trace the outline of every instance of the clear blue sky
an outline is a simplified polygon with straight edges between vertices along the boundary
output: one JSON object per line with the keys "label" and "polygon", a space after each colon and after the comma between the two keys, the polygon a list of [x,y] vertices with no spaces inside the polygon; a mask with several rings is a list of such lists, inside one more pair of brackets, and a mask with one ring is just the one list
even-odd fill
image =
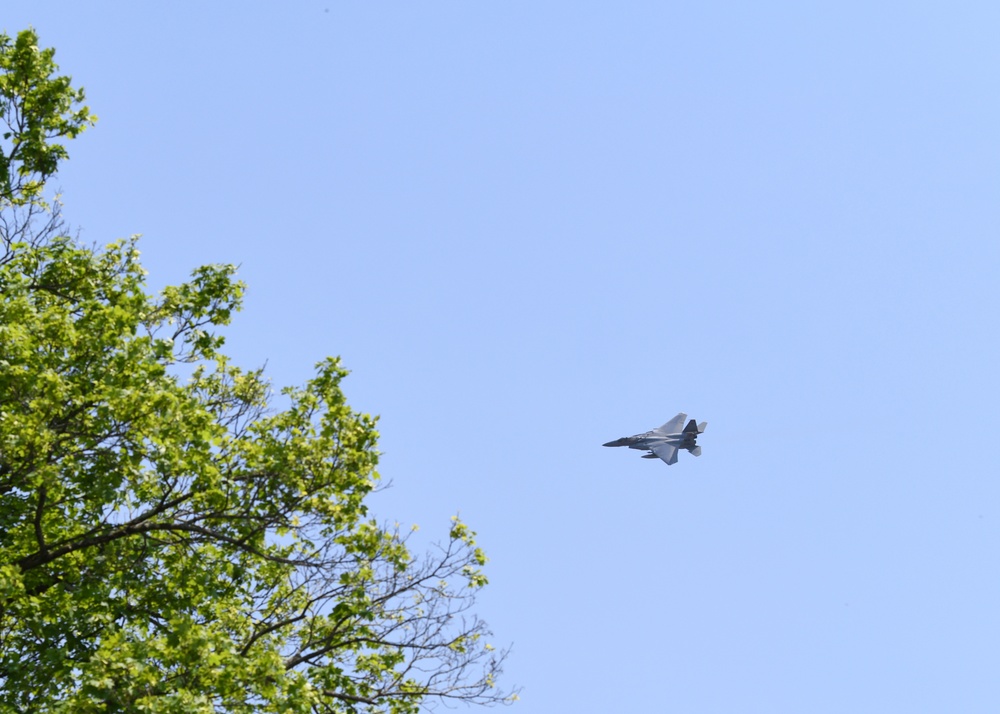
{"label": "clear blue sky", "polygon": [[[97,244],[138,232],[152,286],[175,282],[204,262],[237,262],[250,288],[245,310],[228,332],[230,353],[247,368],[266,363],[276,386],[303,382],[324,355],[340,354],[353,372],[345,387],[353,407],[381,415],[382,475],[395,486],[373,502],[381,518],[420,525],[427,540],[444,535],[450,514],[461,510],[492,559],[479,612],[514,650],[506,681],[525,687],[515,712],[838,713],[1000,712],[1000,459],[997,452],[1000,344],[1000,4],[993,2],[351,2],[304,0],[293,2],[12,3],[2,15],[8,33],[33,25],[87,95],[101,122],[69,147],[72,158],[60,176],[68,220]],[[709,423],[700,460],[684,452],[672,467],[601,443],[659,425],[681,410]]]}

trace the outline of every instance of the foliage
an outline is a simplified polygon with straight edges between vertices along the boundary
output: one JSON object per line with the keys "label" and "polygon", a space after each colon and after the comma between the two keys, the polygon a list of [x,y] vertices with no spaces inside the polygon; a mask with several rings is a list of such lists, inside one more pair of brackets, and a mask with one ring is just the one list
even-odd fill
{"label": "foliage", "polygon": [[96,251],[68,239],[56,205],[51,211],[35,197],[63,154],[32,133],[31,122],[69,137],[83,125],[83,115],[56,120],[82,91],[37,82],[41,98],[9,78],[33,65],[18,54],[26,51],[47,67],[52,51],[39,52],[25,32],[0,47],[5,117],[32,117],[24,136],[16,121],[7,166],[20,160],[17,177],[36,176],[30,181],[8,181],[0,227],[0,712],[410,712],[451,699],[486,704],[509,699],[495,687],[505,653],[489,646],[486,625],[468,612],[485,580],[484,557],[470,529],[455,518],[445,542],[418,559],[397,529],[380,526],[369,514],[364,500],[378,485],[375,419],[349,408],[340,386],[347,372],[336,358],[323,360],[306,386],[283,390],[288,407],[275,410],[263,371],[239,369],[225,356],[219,331],[239,308],[243,289],[229,265],[200,267],[185,284],[148,295],[134,238]]}
{"label": "foliage", "polygon": [[51,140],[60,138],[73,138],[97,120],[86,106],[76,108],[84,99],[84,90],[73,88],[68,76],[53,76],[58,69],[54,61],[54,49],[39,49],[37,36],[33,29],[20,31],[14,40],[5,34],[0,34],[0,119],[6,126],[0,144],[0,202],[26,203],[38,199],[45,180],[55,172],[59,161],[69,156],[64,146]]}

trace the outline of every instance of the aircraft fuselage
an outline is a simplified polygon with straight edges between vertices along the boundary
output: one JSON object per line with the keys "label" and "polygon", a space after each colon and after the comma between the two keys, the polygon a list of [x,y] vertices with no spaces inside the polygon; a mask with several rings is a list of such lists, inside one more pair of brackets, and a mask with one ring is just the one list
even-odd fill
{"label": "aircraft fuselage", "polygon": [[604,446],[627,446],[634,449],[647,449],[654,444],[663,443],[673,444],[679,448],[688,449],[692,448],[696,445],[697,433],[655,434],[647,432],[643,434],[621,438],[604,444]]}

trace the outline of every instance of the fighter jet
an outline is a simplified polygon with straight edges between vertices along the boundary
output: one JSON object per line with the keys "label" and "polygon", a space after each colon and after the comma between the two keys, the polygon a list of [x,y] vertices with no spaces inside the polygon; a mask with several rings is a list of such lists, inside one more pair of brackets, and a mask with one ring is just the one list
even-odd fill
{"label": "fighter jet", "polygon": [[603,444],[607,447],[627,446],[632,449],[649,450],[641,458],[660,458],[670,466],[678,461],[678,449],[685,449],[695,456],[701,455],[701,447],[696,444],[697,436],[705,430],[707,422],[696,423],[693,419],[681,429],[688,415],[680,413],[659,428],[640,434],[622,438]]}

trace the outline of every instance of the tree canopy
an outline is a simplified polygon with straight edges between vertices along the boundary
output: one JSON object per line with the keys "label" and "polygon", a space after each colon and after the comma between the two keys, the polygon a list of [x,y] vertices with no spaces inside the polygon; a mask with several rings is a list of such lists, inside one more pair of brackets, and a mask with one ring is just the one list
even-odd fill
{"label": "tree canopy", "polygon": [[57,76],[52,50],[41,50],[31,30],[0,38],[0,116],[6,123],[0,170],[0,703],[3,712],[409,712],[451,700],[490,704],[511,699],[497,684],[505,652],[491,647],[487,626],[470,611],[485,578],[474,532],[455,517],[441,543],[418,557],[398,528],[378,524],[364,501],[379,485],[376,419],[349,407],[340,386],[347,373],[337,358],[323,359],[306,385],[282,390],[280,410],[262,370],[239,369],[224,353],[220,330],[240,307],[244,287],[230,264],[198,267],[187,282],[149,294],[134,237],[94,250],[69,238],[58,208],[42,201],[44,184],[67,154],[60,140],[74,137],[94,120],[68,78]]}

